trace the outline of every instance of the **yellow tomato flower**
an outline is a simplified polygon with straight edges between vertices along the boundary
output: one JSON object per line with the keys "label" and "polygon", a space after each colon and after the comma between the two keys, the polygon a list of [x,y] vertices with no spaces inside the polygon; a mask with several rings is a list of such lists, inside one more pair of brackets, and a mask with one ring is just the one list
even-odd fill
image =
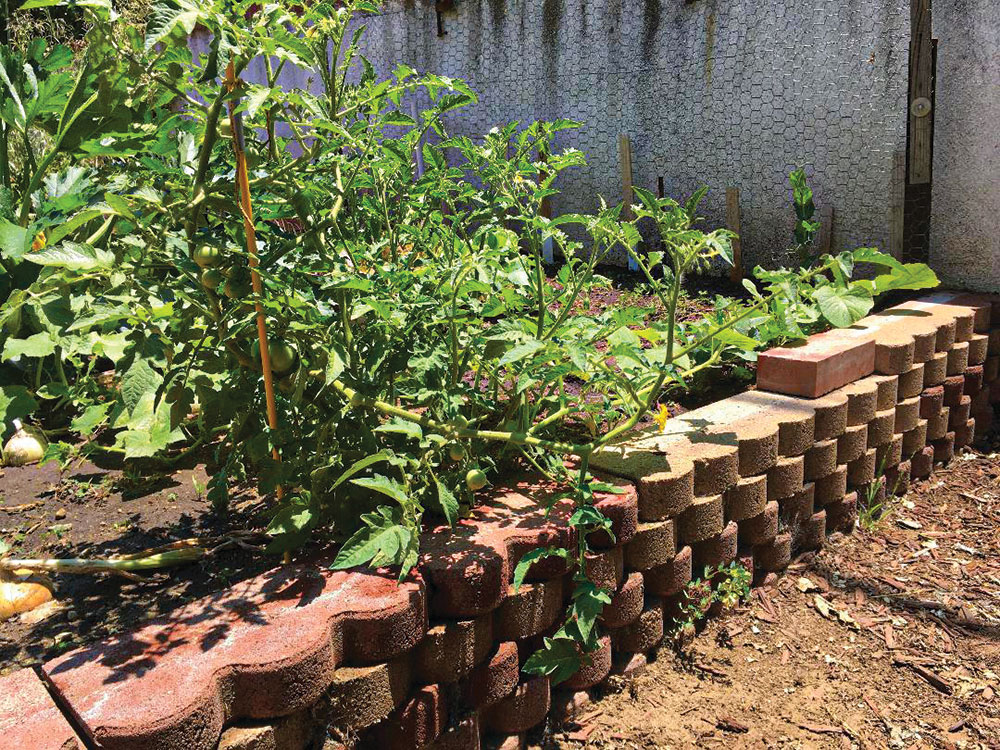
{"label": "yellow tomato flower", "polygon": [[46,245],[46,239],[44,231],[39,231],[34,238],[32,243],[31,250],[36,252],[42,250]]}
{"label": "yellow tomato flower", "polygon": [[658,412],[653,417],[654,420],[660,428],[660,432],[664,432],[666,428],[666,423],[670,418],[670,414],[668,408],[665,404],[660,404]]}

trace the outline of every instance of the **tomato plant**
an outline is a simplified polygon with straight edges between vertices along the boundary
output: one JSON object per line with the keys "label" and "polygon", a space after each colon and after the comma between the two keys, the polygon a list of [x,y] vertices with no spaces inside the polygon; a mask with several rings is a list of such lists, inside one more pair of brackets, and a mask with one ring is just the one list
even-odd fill
{"label": "tomato plant", "polygon": [[[45,151],[12,160],[3,148],[3,194],[12,208],[0,215],[0,254],[7,285],[0,313],[4,361],[0,416],[42,419],[52,438],[47,455],[64,461],[94,452],[170,462],[208,444],[218,467],[207,490],[214,508],[225,509],[229,479],[251,475],[265,494],[286,488],[269,527],[275,552],[293,549],[317,533],[343,541],[333,566],[393,565],[404,578],[415,565],[425,514],[454,523],[490,480],[517,462],[564,484],[577,505],[578,549],[537,549],[521,560],[516,579],[540,556],[559,555],[576,563],[576,590],[564,627],[526,668],[562,679],[598,641],[596,618],[610,597],[583,574],[588,534],[611,529],[592,501],[596,491],[613,491],[587,472],[591,453],[628,433],[664,393],[727,356],[748,356],[769,337],[800,334],[809,323],[848,325],[870,309],[873,295],[889,288],[917,288],[935,281],[929,271],[868,249],[819,259],[811,268],[759,272],[748,303],[720,300],[713,314],[694,324],[675,320],[682,279],[730,253],[728,231],[704,231],[698,212],[703,190],[682,204],[638,189],[633,219],[623,219],[621,206],[602,205],[593,215],[544,216],[562,171],[584,164],[583,153],[556,147],[559,133],[576,125],[567,120],[505,125],[474,139],[449,133],[448,113],[476,104],[476,96],[463,82],[402,66],[382,80],[359,52],[361,33],[351,19],[378,9],[364,0],[286,7],[210,0],[158,0],[143,38],[117,21],[107,0],[86,0],[91,28],[71,74],[69,52],[37,41],[25,54],[3,49],[3,139],[40,135]],[[604,282],[597,267],[623,247],[668,310],[666,320],[650,322],[645,310],[629,307],[581,313],[574,304]],[[274,430],[266,422],[254,307],[259,303],[266,318],[280,421]],[[233,183],[234,141],[245,149],[259,253],[251,259]],[[229,65],[238,79],[252,62],[263,70],[264,81],[228,89],[220,79]],[[314,88],[281,87],[282,71],[295,66],[318,84]],[[887,271],[872,282],[851,280],[854,262],[876,263]],[[640,221],[655,225],[663,248],[649,253],[640,247]],[[187,39],[197,25],[212,35],[208,54],[194,56]],[[550,244],[562,259],[550,284],[542,250]],[[250,284],[249,260],[259,261],[260,294]],[[408,102],[417,95],[431,104],[413,116]],[[29,0],[25,8],[58,4],[53,0]],[[575,457],[578,470],[566,471],[565,457]]]}

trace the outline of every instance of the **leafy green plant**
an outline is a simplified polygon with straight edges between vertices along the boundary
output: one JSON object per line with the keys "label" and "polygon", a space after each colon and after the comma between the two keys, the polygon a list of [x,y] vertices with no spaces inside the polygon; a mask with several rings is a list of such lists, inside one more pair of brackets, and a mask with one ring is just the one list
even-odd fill
{"label": "leafy green plant", "polygon": [[[693,323],[676,320],[684,276],[730,256],[729,232],[705,230],[698,211],[704,190],[682,203],[637,189],[632,219],[623,219],[621,206],[602,206],[592,215],[543,216],[562,172],[585,163],[581,152],[554,146],[571,121],[509,124],[475,139],[449,134],[445,116],[477,101],[464,82],[399,66],[383,81],[361,54],[356,15],[378,10],[363,0],[255,12],[251,2],[158,0],[142,37],[116,19],[106,0],[87,0],[90,28],[73,76],[46,90],[46,116],[29,120],[3,105],[6,133],[45,133],[46,151],[7,170],[13,209],[0,223],[0,261],[24,272],[0,306],[0,343],[9,366],[0,375],[0,419],[33,416],[50,430],[49,456],[65,462],[82,455],[113,454],[138,479],[138,461],[167,466],[206,446],[215,458],[206,498],[219,513],[229,506],[229,483],[252,478],[263,495],[284,487],[268,528],[274,553],[293,550],[316,534],[342,543],[333,567],[394,566],[404,579],[418,560],[420,535],[429,518],[454,525],[495,478],[514,465],[528,466],[564,487],[574,504],[575,549],[532,550],[517,566],[515,585],[533,561],[556,554],[574,569],[575,590],[562,627],[525,668],[561,680],[598,646],[600,611],[611,597],[585,577],[589,535],[611,530],[592,502],[596,492],[614,492],[587,471],[592,453],[626,436],[656,405],[666,388],[682,388],[697,373],[732,357],[750,358],[761,344],[825,325],[850,325],[882,290],[932,284],[933,273],[869,249],[820,258],[809,268],[759,272],[749,301],[719,300],[711,314]],[[575,303],[601,282],[597,265],[624,247],[667,313],[656,322],[635,306],[580,312]],[[250,255],[231,176],[235,158],[230,137],[243,140],[259,253]],[[280,421],[273,430],[265,418],[256,307],[266,319]],[[221,76],[230,65],[237,79],[255,59],[265,68],[264,83],[226,87]],[[279,87],[282,71],[294,65],[320,89]],[[647,254],[640,247],[639,221],[655,225],[662,247]],[[186,37],[198,25],[212,38],[208,54],[194,57]],[[875,263],[886,271],[873,282],[850,280],[855,263]],[[551,284],[543,260],[548,243],[565,259]],[[24,103],[32,87],[7,73],[6,85]],[[249,261],[259,262],[260,291],[250,286]],[[430,105],[413,117],[408,99],[418,96]],[[25,7],[55,6],[55,0],[29,0]],[[426,168],[421,176],[413,165],[418,148]]]}
{"label": "leafy green plant", "polygon": [[815,260],[813,246],[815,237],[820,227],[820,221],[814,220],[815,212],[815,205],[813,199],[813,192],[808,183],[805,170],[801,167],[792,171],[789,175],[789,179],[792,189],[792,201],[796,219],[794,234],[795,243],[794,247],[801,266],[810,266]]}
{"label": "leafy green plant", "polygon": [[736,561],[727,564],[720,564],[714,569],[706,566],[701,577],[693,579],[686,585],[679,615],[674,622],[674,636],[679,639],[687,639],[694,635],[697,624],[705,618],[714,604],[719,604],[725,609],[730,609],[746,601],[749,597],[752,572]]}

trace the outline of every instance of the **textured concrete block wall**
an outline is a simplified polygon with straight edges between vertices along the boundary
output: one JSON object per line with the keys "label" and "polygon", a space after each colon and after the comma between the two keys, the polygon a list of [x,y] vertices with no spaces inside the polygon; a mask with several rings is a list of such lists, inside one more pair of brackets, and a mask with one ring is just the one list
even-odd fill
{"label": "textured concrete block wall", "polygon": [[632,138],[634,183],[655,190],[661,176],[669,195],[686,195],[704,183],[712,189],[704,210],[711,222],[723,223],[726,186],[738,186],[742,194],[744,251],[749,263],[780,263],[794,227],[786,174],[798,164],[808,167],[819,203],[835,205],[833,247],[887,246],[894,152],[904,148],[909,10],[904,0],[807,0],[797,3],[760,3],[753,0],[458,0],[442,18],[445,34],[439,37],[433,3],[389,0],[382,15],[369,19],[365,53],[384,74],[402,60],[421,70],[467,79],[480,96],[480,104],[449,119],[451,131],[474,136],[511,120],[570,118],[584,123],[561,143],[586,152],[589,166],[564,177],[555,211],[593,210],[600,194],[612,203],[621,199],[617,137],[623,132]]}
{"label": "textured concrete block wall", "polygon": [[938,39],[930,254],[932,266],[950,283],[988,291],[1000,291],[1000,235],[997,218],[1000,207],[1000,139],[997,134],[1000,117],[1000,8],[995,0],[938,0],[933,7],[933,31]]}

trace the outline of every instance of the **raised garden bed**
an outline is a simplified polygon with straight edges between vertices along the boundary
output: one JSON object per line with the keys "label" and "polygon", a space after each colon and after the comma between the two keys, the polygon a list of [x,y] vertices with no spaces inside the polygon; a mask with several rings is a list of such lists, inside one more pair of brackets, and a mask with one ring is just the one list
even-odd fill
{"label": "raised garden bed", "polygon": [[[994,301],[988,297],[942,293],[868,317],[841,339],[831,334],[774,356],[823,364],[827,370],[786,367],[787,380],[771,382],[771,389],[814,391],[815,399],[762,391],[740,394],[668,421],[664,431],[646,431],[594,456],[593,466],[635,488],[600,501],[615,527],[588,562],[590,577],[616,593],[602,616],[607,635],[589,665],[552,693],[548,678],[521,676],[519,668],[559,618],[569,575],[561,560],[536,563],[520,590],[510,586],[514,563],[530,548],[569,542],[559,506],[547,520],[535,499],[544,489],[529,481],[498,495],[451,531],[428,532],[418,575],[400,585],[379,571],[328,572],[321,562],[278,569],[186,607],[143,629],[58,657],[40,670],[58,704],[44,701],[30,672],[20,671],[3,679],[24,701],[6,700],[0,719],[6,738],[24,738],[25,747],[64,747],[78,730],[106,748],[252,747],[252,741],[302,748],[327,733],[346,746],[477,747],[481,736],[514,742],[544,721],[554,706],[564,714],[583,699],[578,694],[647,662],[688,602],[687,583],[705,567],[740,559],[763,581],[786,567],[794,554],[819,549],[832,531],[853,529],[859,503],[870,506],[883,492],[902,493],[912,477],[925,477],[988,426],[999,398],[1000,326],[992,328]],[[832,390],[820,385],[820,372],[837,373]],[[39,743],[43,724],[53,744]]]}

